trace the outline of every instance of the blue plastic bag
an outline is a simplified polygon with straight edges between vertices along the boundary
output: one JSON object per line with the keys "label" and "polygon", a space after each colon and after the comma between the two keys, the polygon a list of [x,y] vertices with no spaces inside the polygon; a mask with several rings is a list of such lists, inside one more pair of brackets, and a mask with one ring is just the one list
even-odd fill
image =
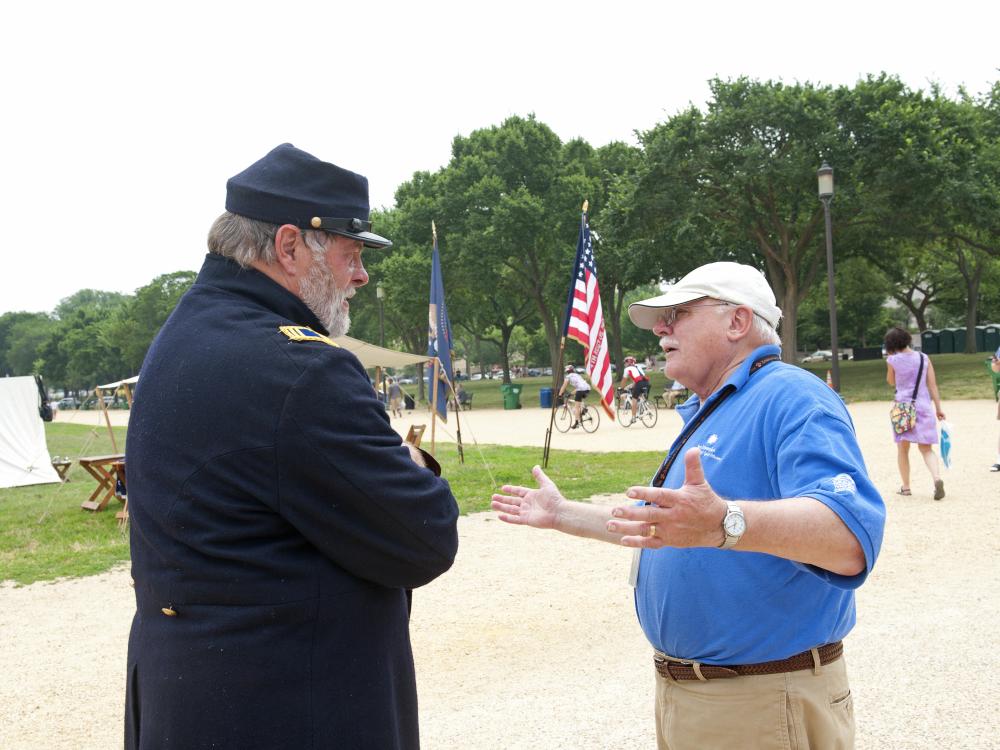
{"label": "blue plastic bag", "polygon": [[940,424],[940,451],[942,460],[946,468],[950,468],[951,461],[950,457],[951,445],[951,428],[948,422],[942,421]]}

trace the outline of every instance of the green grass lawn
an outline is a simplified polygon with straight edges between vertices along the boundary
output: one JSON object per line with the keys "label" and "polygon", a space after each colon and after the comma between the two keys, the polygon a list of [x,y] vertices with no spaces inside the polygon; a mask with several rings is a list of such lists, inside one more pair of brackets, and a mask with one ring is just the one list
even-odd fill
{"label": "green grass lawn", "polygon": [[[989,353],[979,353],[974,355],[960,354],[931,355],[943,400],[993,398],[991,379],[983,363],[989,359]],[[892,390],[885,381],[886,367],[884,360],[844,361],[840,362],[841,392],[847,403],[877,400],[892,400]],[[473,408],[503,408],[500,380],[462,381],[463,387],[473,395]],[[551,378],[547,377],[514,379],[513,383],[522,385],[523,389],[520,398],[523,408],[540,406],[540,388],[551,387]],[[651,394],[661,393],[668,381],[661,371],[651,373]],[[800,365],[824,380],[831,363],[821,362]],[[416,386],[405,386],[414,395]]]}
{"label": "green grass lawn", "polygon": [[[84,576],[105,571],[115,563],[129,558],[128,537],[118,528],[115,516],[117,501],[112,500],[106,511],[95,513],[82,510],[80,506],[97,486],[97,482],[74,461],[82,456],[105,455],[115,452],[106,428],[71,424],[51,423],[45,425],[49,454],[70,457],[74,462],[67,476],[70,481],[60,484],[46,484],[0,490],[0,579],[26,583],[66,576]],[[114,428],[120,453],[124,448],[125,428]]]}
{"label": "green grass lawn", "polygon": [[[0,490],[0,579],[22,583],[98,573],[129,557],[127,534],[118,529],[114,513],[114,500],[108,510],[97,514],[79,509],[96,485],[95,481],[75,463],[65,483]],[[475,446],[466,446],[466,464],[460,464],[453,450],[441,450],[439,459],[463,513],[486,510],[494,487],[507,483],[531,485],[530,468],[540,462],[541,448],[533,447],[481,446],[483,460]],[[568,497],[583,498],[596,494],[619,492],[631,484],[644,481],[656,469],[662,457],[659,452],[584,454],[558,450],[551,452],[549,473]],[[993,399],[990,377],[984,365],[987,355],[946,354],[932,357],[943,399]],[[50,454],[71,457],[114,453],[106,428],[62,423],[45,425]],[[892,391],[885,382],[885,366],[883,361],[841,362],[842,393],[847,401],[890,400]],[[476,381],[463,384],[475,395],[473,408],[502,407],[499,381]],[[539,408],[539,389],[551,386],[548,377],[516,380],[524,387],[520,398],[525,408]],[[817,363],[804,366],[824,379],[829,363]],[[661,391],[666,381],[662,373],[653,373],[653,393]],[[125,428],[115,428],[119,451],[124,450]]]}
{"label": "green grass lawn", "polygon": [[[22,584],[68,576],[82,576],[102,572],[129,557],[128,534],[118,528],[114,513],[118,506],[114,500],[104,512],[95,513],[79,509],[95,487],[97,482],[74,462],[66,483],[40,485],[0,490],[0,581],[12,580]],[[463,514],[488,509],[492,492],[504,483],[531,484],[530,467],[540,462],[541,448],[480,445],[482,453],[473,446],[466,447],[466,464],[459,464],[456,452],[447,449],[439,451],[442,465]],[[580,454],[555,450],[550,455],[550,475],[570,497],[582,498],[601,493],[619,492],[639,478],[652,474],[662,457],[657,453]],[[70,424],[46,424],[49,453],[76,459],[82,456],[114,453],[106,429]],[[125,428],[114,428],[120,449],[124,447]]]}

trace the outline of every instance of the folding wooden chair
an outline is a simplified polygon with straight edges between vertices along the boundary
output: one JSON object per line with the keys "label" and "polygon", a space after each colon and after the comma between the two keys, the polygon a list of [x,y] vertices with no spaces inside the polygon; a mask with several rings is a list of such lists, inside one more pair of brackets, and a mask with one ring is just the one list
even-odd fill
{"label": "folding wooden chair", "polygon": [[405,442],[409,443],[416,447],[420,446],[422,436],[426,428],[426,424],[422,424],[418,425],[411,425],[405,438]]}

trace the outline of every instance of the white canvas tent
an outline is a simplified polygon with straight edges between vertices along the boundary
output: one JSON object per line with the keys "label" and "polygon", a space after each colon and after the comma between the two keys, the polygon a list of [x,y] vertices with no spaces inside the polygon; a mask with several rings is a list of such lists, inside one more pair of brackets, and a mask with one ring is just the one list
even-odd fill
{"label": "white canvas tent", "polygon": [[39,391],[33,376],[0,378],[0,488],[60,482],[59,475],[52,466],[45,437],[44,424],[39,414]]}

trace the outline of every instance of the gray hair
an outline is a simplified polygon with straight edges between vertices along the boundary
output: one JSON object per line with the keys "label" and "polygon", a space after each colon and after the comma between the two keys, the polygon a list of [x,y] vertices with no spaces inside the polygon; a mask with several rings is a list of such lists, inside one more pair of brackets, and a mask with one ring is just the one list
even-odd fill
{"label": "gray hair", "polygon": [[781,339],[775,328],[771,327],[770,323],[759,315],[755,313],[753,316],[753,330],[756,335],[762,344],[781,345]]}
{"label": "gray hair", "polygon": [[277,261],[273,243],[279,225],[252,219],[236,214],[225,212],[215,220],[208,234],[208,248],[210,252],[233,260],[244,268],[249,268],[255,262],[261,262],[269,265]]}
{"label": "gray hair", "polygon": [[[752,316],[752,333],[757,340],[759,345],[767,344],[781,346],[781,341],[780,336],[765,318],[754,312]],[[734,303],[722,300],[718,300],[726,306],[720,306],[720,313],[726,309],[738,306]]]}
{"label": "gray hair", "polygon": [[[274,248],[274,241],[279,225],[248,218],[241,215],[225,212],[215,220],[208,234],[208,248],[210,252],[235,260],[242,268],[248,268],[255,262],[270,264],[277,260]],[[303,233],[306,243],[317,258],[326,252],[326,233],[304,229]]]}

